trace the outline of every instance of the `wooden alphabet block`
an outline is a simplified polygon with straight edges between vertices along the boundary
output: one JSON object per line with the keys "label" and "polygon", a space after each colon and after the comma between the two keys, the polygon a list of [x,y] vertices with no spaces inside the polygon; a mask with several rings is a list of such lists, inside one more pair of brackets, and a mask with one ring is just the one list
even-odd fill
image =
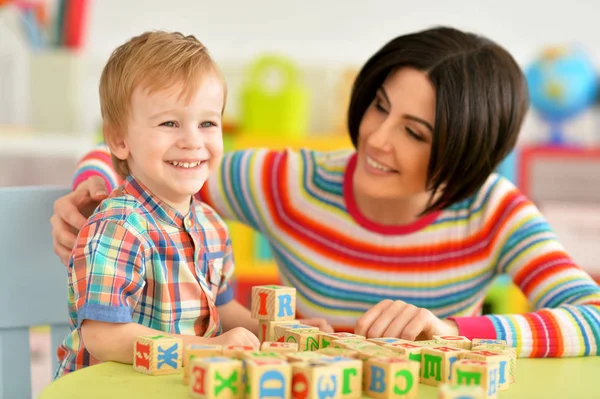
{"label": "wooden alphabet block", "polygon": [[384,337],[382,338],[374,338],[366,339],[367,342],[373,343],[382,346],[389,344],[396,343],[411,343],[414,341],[405,340],[397,338],[391,338],[393,337],[388,338]]}
{"label": "wooden alphabet block", "polygon": [[463,336],[434,336],[434,340],[440,345],[445,346],[450,346],[468,350],[471,350],[472,345],[471,340]]}
{"label": "wooden alphabet block", "polygon": [[298,351],[315,351],[319,349],[318,338],[319,340],[319,332],[306,329],[291,329],[286,331],[284,341],[290,343],[297,343],[298,347]]}
{"label": "wooden alphabet block", "polygon": [[329,356],[343,357],[356,359],[358,355],[358,351],[353,350],[349,349],[339,348],[335,348],[330,346],[324,349],[320,349],[316,351],[318,353]]}
{"label": "wooden alphabet block", "polygon": [[252,288],[251,307],[251,315],[254,319],[275,321],[284,320],[294,320],[296,307],[296,289],[292,287],[270,285],[268,286],[256,286]]}
{"label": "wooden alphabet block", "polygon": [[365,364],[364,381],[364,389],[367,396],[371,398],[380,399],[397,398],[414,399],[418,398],[420,366],[419,363],[403,359],[393,358],[372,358],[367,360]]}
{"label": "wooden alphabet block", "polygon": [[341,369],[334,364],[318,361],[292,363],[292,391],[291,393],[292,399],[320,399],[324,398],[333,399],[342,399],[342,374]]}
{"label": "wooden alphabet block", "polygon": [[329,347],[338,348],[354,349],[356,348],[368,346],[377,346],[377,345],[366,341],[353,338],[344,338],[340,339],[334,339],[327,344],[321,349],[325,349]]}
{"label": "wooden alphabet block", "polygon": [[276,342],[277,340],[275,337],[275,327],[283,325],[288,326],[288,328],[298,328],[304,326],[296,320],[268,321],[270,320],[259,320],[259,332],[258,337],[261,343],[267,341],[272,342]]}
{"label": "wooden alphabet block", "polygon": [[285,353],[294,352],[298,352],[298,344],[293,342],[263,342],[261,345],[261,351],[270,352]]}
{"label": "wooden alphabet block", "polygon": [[516,373],[517,357],[516,348],[511,347],[503,351],[503,353],[507,355],[509,358],[509,384],[513,384],[515,382],[516,378]]}
{"label": "wooden alphabet block", "polygon": [[468,386],[466,385],[451,385],[445,384],[440,387],[438,399],[483,399],[485,398],[483,390],[480,386],[472,385]]}
{"label": "wooden alphabet block", "polygon": [[420,382],[432,386],[438,386],[451,381],[453,365],[459,360],[461,355],[468,352],[467,350],[451,347],[439,346],[437,347],[426,347],[422,349],[421,372],[421,378]]}
{"label": "wooden alphabet block", "polygon": [[492,399],[496,398],[498,387],[498,374],[499,368],[498,363],[493,363],[467,359],[463,359],[456,362],[453,367],[452,385],[480,385],[484,392],[484,398],[488,399]]}
{"label": "wooden alphabet block", "polygon": [[418,362],[419,364],[421,363],[423,346],[422,347],[413,343],[395,343],[393,344],[389,344],[382,346],[385,348],[401,354],[405,356],[409,360]]}
{"label": "wooden alphabet block", "polygon": [[194,358],[213,357],[222,355],[222,345],[199,345],[193,344],[189,345],[185,348],[183,361],[184,371],[184,384],[188,384],[191,367],[190,368],[191,362]]}
{"label": "wooden alphabet block", "polygon": [[433,340],[429,340],[417,341],[413,342],[413,344],[422,346],[423,347],[430,347],[439,346],[439,344],[434,338]]}
{"label": "wooden alphabet block", "polygon": [[505,340],[483,339],[479,338],[475,338],[472,342],[472,350],[489,349],[496,349],[503,350],[507,349],[507,343]]}
{"label": "wooden alphabet block", "polygon": [[[312,363],[328,364],[339,370],[341,378],[338,382],[340,386],[341,396],[342,399],[362,399],[363,363],[361,360],[347,358],[347,357],[336,356],[334,357],[327,357]],[[332,348],[324,348],[326,350]]]}
{"label": "wooden alphabet block", "polygon": [[301,332],[307,333],[311,333],[318,334],[319,332],[318,328],[311,326],[304,325],[296,323],[291,323],[287,324],[275,325],[274,330],[272,342],[285,342],[287,332],[292,330],[297,331],[304,330]]}
{"label": "wooden alphabet block", "polygon": [[242,362],[238,360],[221,357],[213,357],[211,358],[196,358],[192,360],[191,365],[189,392],[190,397],[203,399],[243,399],[244,395],[243,372]]}
{"label": "wooden alphabet block", "polygon": [[233,345],[231,346],[224,346],[222,352],[223,357],[231,358],[239,360],[243,360],[244,353],[251,352],[259,351],[259,348],[251,346],[241,346]]}
{"label": "wooden alphabet block", "polygon": [[284,360],[274,359],[245,359],[246,381],[246,399],[260,399],[269,397],[271,398],[290,399],[292,376],[291,365]]}
{"label": "wooden alphabet block", "polygon": [[348,342],[353,341],[351,342],[360,341],[364,341],[365,337],[349,333],[320,333],[319,340],[319,349],[325,349],[332,345],[332,342],[337,340],[338,341],[343,340]]}
{"label": "wooden alphabet block", "polygon": [[151,375],[161,375],[178,373],[182,369],[183,343],[181,339],[166,335],[157,335],[155,336],[138,336],[134,343],[134,350],[133,369],[138,372]]}
{"label": "wooden alphabet block", "polygon": [[305,352],[289,353],[285,353],[284,355],[289,363],[301,362],[305,362],[312,361],[328,357],[330,356],[319,353],[316,351],[314,352]]}
{"label": "wooden alphabet block", "polygon": [[509,381],[510,377],[510,359],[508,353],[501,350],[479,350],[465,353],[462,357],[465,359],[484,361],[491,363],[497,363],[499,368],[498,373],[498,386],[500,390],[508,390],[510,383]]}

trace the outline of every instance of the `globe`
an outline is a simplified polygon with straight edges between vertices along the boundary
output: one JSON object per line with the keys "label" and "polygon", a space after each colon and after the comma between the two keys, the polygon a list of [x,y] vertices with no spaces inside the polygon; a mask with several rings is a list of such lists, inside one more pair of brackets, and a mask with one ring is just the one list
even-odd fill
{"label": "globe", "polygon": [[597,73],[593,64],[586,54],[581,48],[572,46],[545,48],[540,56],[525,70],[525,74],[529,89],[531,106],[550,124],[550,141],[554,144],[564,144],[562,126],[565,121],[576,116],[589,107],[595,102],[598,88],[598,80]]}

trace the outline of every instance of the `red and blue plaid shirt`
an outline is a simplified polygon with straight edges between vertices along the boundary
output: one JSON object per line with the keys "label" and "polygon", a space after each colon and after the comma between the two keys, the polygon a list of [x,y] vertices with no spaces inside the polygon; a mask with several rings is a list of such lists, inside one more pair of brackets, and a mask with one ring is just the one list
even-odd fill
{"label": "red and blue plaid shirt", "polygon": [[226,225],[213,209],[196,199],[192,199],[190,214],[183,216],[151,193],[136,178],[128,177],[123,185],[114,191],[100,206],[80,231],[70,259],[68,301],[71,331],[58,350],[59,364],[57,376],[98,363],[85,348],[80,329],[84,319],[115,323],[133,322],[168,333],[210,337],[220,333],[221,327],[216,307],[229,302],[234,297],[230,282],[234,267],[231,244]]}

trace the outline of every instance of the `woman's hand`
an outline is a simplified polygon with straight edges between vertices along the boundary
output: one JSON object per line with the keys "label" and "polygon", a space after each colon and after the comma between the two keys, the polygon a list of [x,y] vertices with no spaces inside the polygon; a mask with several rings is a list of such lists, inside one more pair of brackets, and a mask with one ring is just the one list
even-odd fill
{"label": "woman's hand", "polygon": [[441,320],[428,310],[423,308],[419,308],[415,306],[399,300],[393,301],[388,299],[382,301],[369,310],[357,320],[354,333],[368,338],[395,337],[412,341],[433,339],[433,335],[458,335],[458,328],[455,322],[450,320]]}

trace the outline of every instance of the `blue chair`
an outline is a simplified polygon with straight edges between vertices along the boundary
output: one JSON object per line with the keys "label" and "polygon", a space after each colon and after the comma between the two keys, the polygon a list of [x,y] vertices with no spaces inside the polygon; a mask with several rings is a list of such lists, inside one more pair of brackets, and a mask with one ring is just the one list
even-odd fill
{"label": "blue chair", "polygon": [[53,204],[56,199],[69,191],[68,189],[46,186],[37,187],[18,187],[0,188],[0,399],[31,399],[31,376],[29,330],[31,326],[50,326],[53,364],[53,371],[57,366],[56,349],[69,332],[67,304],[67,271],[53,251],[49,219],[53,212]]}

